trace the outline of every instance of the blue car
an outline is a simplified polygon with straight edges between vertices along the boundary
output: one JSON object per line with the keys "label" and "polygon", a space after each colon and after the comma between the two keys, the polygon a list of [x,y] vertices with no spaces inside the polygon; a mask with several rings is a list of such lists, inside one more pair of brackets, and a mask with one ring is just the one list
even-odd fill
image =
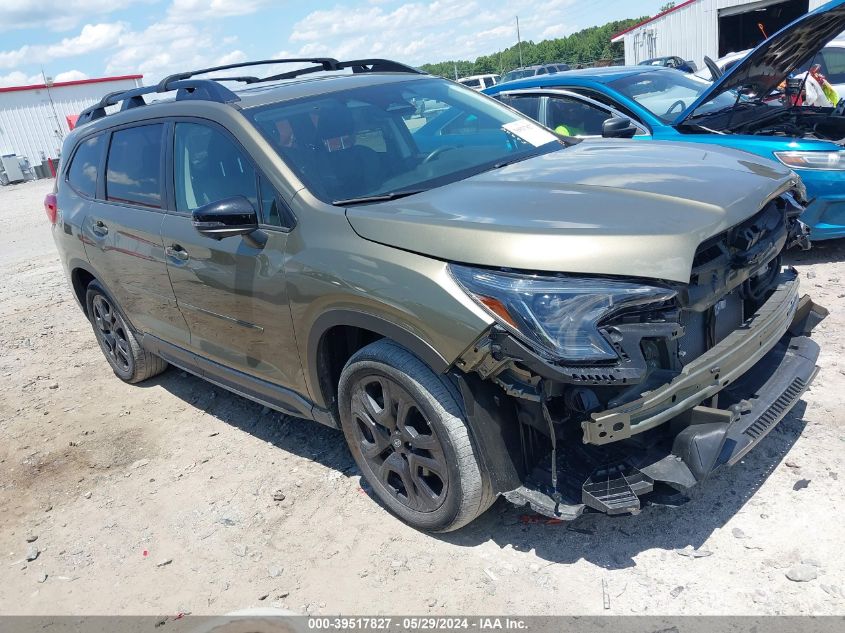
{"label": "blue car", "polygon": [[[806,186],[809,203],[802,219],[810,228],[812,240],[845,238],[845,100],[842,107],[815,107],[794,105],[794,94],[800,94],[801,81],[785,81],[797,71],[808,68],[824,45],[845,29],[845,0],[836,0],[806,14],[769,38],[713,83],[670,68],[640,66],[587,69],[499,84],[484,91],[563,135],[582,137],[631,137],[635,139],[681,141],[718,144],[780,161],[800,175]],[[781,90],[788,83],[791,91]]]}

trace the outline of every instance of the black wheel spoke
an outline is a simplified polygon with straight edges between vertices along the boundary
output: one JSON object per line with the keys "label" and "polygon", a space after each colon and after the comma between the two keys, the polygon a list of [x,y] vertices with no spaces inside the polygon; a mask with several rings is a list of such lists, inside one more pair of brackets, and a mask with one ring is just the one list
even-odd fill
{"label": "black wheel spoke", "polygon": [[[382,464],[379,477],[386,487],[413,509],[417,509],[417,494],[412,479],[409,465],[406,459],[395,451]],[[398,480],[390,476],[391,474],[397,475]]]}
{"label": "black wheel spoke", "polygon": [[427,510],[437,508],[439,498],[445,491],[443,484],[446,479],[446,465],[435,459],[412,454],[407,457],[411,475],[417,495],[417,505]]}
{"label": "black wheel spoke", "polygon": [[124,333],[120,330],[118,330],[115,335],[114,339],[115,345],[115,352],[119,359],[125,367],[128,367],[130,356],[131,358],[131,352],[129,344],[125,337]]}
{"label": "black wheel spoke", "polygon": [[427,434],[421,434],[412,428],[408,428],[407,433],[407,440],[412,447],[419,450],[431,451],[439,449],[439,444],[437,440],[433,435]]}
{"label": "black wheel spoke", "polygon": [[361,442],[362,451],[368,459],[375,459],[381,456],[391,444],[390,432],[370,418],[365,412],[363,415],[356,415],[356,418],[359,423],[365,425],[369,430],[373,440],[372,442],[367,437],[362,437]]}
{"label": "black wheel spoke", "polygon": [[391,431],[395,428],[395,417],[393,413],[393,404],[390,384],[387,380],[377,379],[369,383],[363,390],[362,397],[362,401],[367,411],[372,418],[380,424]]}

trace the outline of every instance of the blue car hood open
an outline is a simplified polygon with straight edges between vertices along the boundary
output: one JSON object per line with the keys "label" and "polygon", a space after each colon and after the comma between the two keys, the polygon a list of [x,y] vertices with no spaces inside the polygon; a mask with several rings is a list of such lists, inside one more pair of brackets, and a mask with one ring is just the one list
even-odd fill
{"label": "blue car hood open", "polygon": [[743,88],[756,94],[768,94],[793,72],[808,62],[830,41],[845,30],[845,0],[834,0],[800,17],[761,43],[731,69],[718,79],[675,119],[674,124],[678,125],[694,114],[702,106],[727,91]]}

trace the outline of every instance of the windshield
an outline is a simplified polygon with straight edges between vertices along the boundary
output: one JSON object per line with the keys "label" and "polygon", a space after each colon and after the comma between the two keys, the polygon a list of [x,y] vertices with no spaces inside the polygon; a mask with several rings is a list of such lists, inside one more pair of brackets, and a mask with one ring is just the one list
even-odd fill
{"label": "windshield", "polygon": [[[673,71],[647,71],[642,73],[631,75],[609,82],[609,86],[638,103],[666,122],[671,122],[697,99],[712,83],[694,75]],[[736,92],[728,91],[717,96],[697,109],[696,115],[704,114],[732,106],[736,101]]]}
{"label": "windshield", "polygon": [[501,79],[500,83],[503,83],[527,77],[531,77],[535,75],[535,69],[520,69],[514,70],[507,73]]}
{"label": "windshield", "polygon": [[535,122],[475,91],[441,79],[423,79],[368,86],[255,108],[244,112],[313,194],[325,202],[342,203],[361,198],[421,191],[460,180],[492,168],[565,147],[559,138]]}

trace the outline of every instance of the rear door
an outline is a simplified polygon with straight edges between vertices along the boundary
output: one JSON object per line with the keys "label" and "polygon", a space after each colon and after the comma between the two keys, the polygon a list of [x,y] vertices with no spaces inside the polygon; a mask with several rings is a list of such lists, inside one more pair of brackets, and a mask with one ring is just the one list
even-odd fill
{"label": "rear door", "polygon": [[[296,348],[283,268],[288,231],[292,226],[292,217],[284,201],[259,173],[250,157],[227,131],[213,123],[197,119],[175,120],[172,137],[168,141],[169,212],[164,221],[163,230],[167,267],[179,306],[189,326],[192,351],[203,357],[248,374],[297,390],[304,390],[300,363]],[[245,196],[259,212],[260,229],[252,235],[215,239],[201,235],[192,225],[191,210],[232,196]]]}
{"label": "rear door", "polygon": [[[176,344],[186,344],[188,340],[187,326],[179,311],[167,272],[161,235],[163,217],[162,200],[164,123],[146,123],[123,127],[82,143],[76,151],[69,168],[69,178],[76,173],[96,175],[95,195],[87,200],[87,211],[81,229],[86,255],[95,272],[118,303],[135,328]],[[85,144],[99,144],[100,158],[96,164],[82,155],[93,150]]]}

